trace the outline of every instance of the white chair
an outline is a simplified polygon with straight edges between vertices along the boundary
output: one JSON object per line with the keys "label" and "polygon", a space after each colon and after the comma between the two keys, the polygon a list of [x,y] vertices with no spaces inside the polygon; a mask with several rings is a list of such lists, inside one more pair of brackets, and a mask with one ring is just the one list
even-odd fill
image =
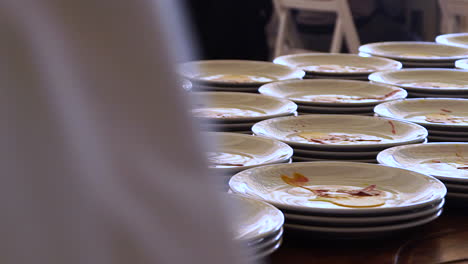
{"label": "white chair", "polygon": [[292,9],[297,10],[325,12],[329,12],[337,14],[330,52],[335,53],[339,53],[341,49],[343,41],[344,39],[350,53],[358,53],[358,49],[360,45],[359,37],[354,23],[349,5],[347,0],[273,0],[274,6],[278,21],[278,28],[274,50],[274,56],[276,57],[284,54],[287,48],[303,48],[301,44],[294,26],[290,18]]}
{"label": "white chair", "polygon": [[468,31],[468,0],[439,0],[439,3],[441,11],[442,18],[441,23],[441,32],[445,34],[449,33],[466,32]]}

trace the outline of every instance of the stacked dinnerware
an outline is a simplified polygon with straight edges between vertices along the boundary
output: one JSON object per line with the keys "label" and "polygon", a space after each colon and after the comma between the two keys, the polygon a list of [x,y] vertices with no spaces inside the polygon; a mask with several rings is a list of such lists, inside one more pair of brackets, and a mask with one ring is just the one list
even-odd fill
{"label": "stacked dinnerware", "polygon": [[392,146],[425,142],[428,131],[419,125],[404,121],[376,117],[352,115],[303,115],[297,116],[272,118],[255,124],[252,129],[255,135],[276,139],[290,145],[294,150],[293,161],[311,161],[340,160],[375,163],[377,154],[381,151]]}
{"label": "stacked dinnerware", "polygon": [[374,111],[378,116],[413,122],[424,126],[429,132],[428,141],[468,142],[468,99],[440,98],[426,98],[424,99],[409,99],[399,100],[383,103],[375,107]]}
{"label": "stacked dinnerware", "polygon": [[194,91],[213,91],[236,92],[249,92],[256,93],[259,87],[264,84],[275,81],[294,79],[302,79],[305,74],[302,70],[282,65],[275,64],[270,62],[241,60],[207,60],[203,61],[197,61],[185,63],[180,65],[179,72],[184,78],[189,79],[192,83]]}
{"label": "stacked dinnerware", "polygon": [[229,92],[192,92],[193,96],[197,103],[193,106],[192,113],[200,122],[202,126],[202,130],[209,131],[225,131],[250,134],[252,125],[259,121],[275,117],[292,115],[296,114],[297,105],[291,101],[285,99],[249,93]]}
{"label": "stacked dinnerware", "polygon": [[459,69],[461,69],[468,70],[468,59],[460,59],[462,60],[457,60],[455,63],[455,67]]}
{"label": "stacked dinnerware", "polygon": [[468,33],[454,33],[450,34],[446,34],[442,35],[436,37],[435,41],[438,43],[448,45],[463,47],[468,48]]}
{"label": "stacked dinnerware", "polygon": [[437,179],[427,175],[403,169],[374,164],[346,162],[305,162],[300,163],[268,165],[243,171],[233,176],[229,183],[232,192],[270,203],[275,206],[283,212],[286,220],[284,226],[287,231],[295,230],[304,234],[310,233],[315,238],[342,239],[350,239],[373,238],[383,235],[391,235],[398,231],[415,227],[433,221],[441,214],[445,195],[447,191],[445,186]]}
{"label": "stacked dinnerware", "polygon": [[435,177],[442,181],[446,186],[448,190],[447,197],[453,200],[461,200],[468,201],[468,143],[429,143],[427,144],[419,144],[395,147],[385,150],[378,155],[378,159],[379,163],[390,166],[402,168],[430,175]]}
{"label": "stacked dinnerware", "polygon": [[404,67],[445,68],[453,68],[456,60],[461,59],[468,58],[468,48],[459,47],[440,44],[433,42],[415,42],[405,41],[403,42],[387,42],[373,43],[362,45],[359,49],[360,55],[364,56],[383,57],[397,60],[401,62]]}
{"label": "stacked dinnerware", "polygon": [[461,98],[468,98],[468,70],[450,69],[406,69],[395,71],[378,72],[370,75],[369,78],[372,82],[380,83],[402,87],[408,92],[408,96],[417,98],[426,97]]}
{"label": "stacked dinnerware", "polygon": [[267,203],[239,195],[233,194],[228,195],[230,203],[234,208],[236,213],[231,215],[234,217],[233,221],[234,240],[251,250],[249,250],[251,260],[259,260],[269,255],[278,249],[282,242],[284,216],[280,210]]}
{"label": "stacked dinnerware", "polygon": [[404,89],[387,85],[379,84],[375,84],[363,81],[326,79],[316,79],[312,80],[299,80],[275,82],[261,86],[259,92],[265,95],[288,99],[294,102],[298,105],[298,114],[339,114],[368,115],[370,116],[374,114],[373,109],[375,105],[387,101],[406,98],[407,93]]}
{"label": "stacked dinnerware", "polygon": [[305,79],[325,78],[328,79],[342,79],[367,80],[368,75],[376,71],[397,70],[402,68],[402,64],[400,62],[393,60],[384,58],[364,57],[352,54],[335,54],[313,53],[306,53],[302,54],[297,54],[281,56],[272,61],[275,63],[299,68],[306,72]]}

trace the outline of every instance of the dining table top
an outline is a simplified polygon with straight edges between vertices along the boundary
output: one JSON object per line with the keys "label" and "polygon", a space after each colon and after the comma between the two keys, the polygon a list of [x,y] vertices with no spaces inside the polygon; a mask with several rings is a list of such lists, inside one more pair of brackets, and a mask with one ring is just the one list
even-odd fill
{"label": "dining table top", "polygon": [[285,230],[282,246],[268,258],[269,263],[276,264],[284,264],[297,263],[306,264],[310,263],[319,264],[333,264],[337,263],[344,264],[415,264],[450,263],[468,263],[468,208],[462,204],[448,200],[441,216],[431,223],[403,232],[395,232],[385,237],[363,240],[343,240],[316,238],[310,233],[292,233]]}

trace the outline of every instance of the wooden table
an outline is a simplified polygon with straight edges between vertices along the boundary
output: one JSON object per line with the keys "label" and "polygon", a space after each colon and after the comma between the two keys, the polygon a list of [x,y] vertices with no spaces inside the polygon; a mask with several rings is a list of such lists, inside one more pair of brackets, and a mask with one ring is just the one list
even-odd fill
{"label": "wooden table", "polygon": [[401,263],[410,264],[455,263],[468,263],[468,206],[464,207],[459,204],[455,205],[452,201],[448,201],[442,215],[434,221],[423,226],[401,233],[397,233],[386,238],[361,241],[327,241],[314,239],[312,234],[292,234],[286,230],[282,247],[270,256],[270,263],[275,264],[313,264],[380,264]]}

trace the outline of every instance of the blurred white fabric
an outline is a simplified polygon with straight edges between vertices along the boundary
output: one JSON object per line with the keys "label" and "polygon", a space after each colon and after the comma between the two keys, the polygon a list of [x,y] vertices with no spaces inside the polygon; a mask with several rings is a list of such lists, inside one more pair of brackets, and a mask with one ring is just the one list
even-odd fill
{"label": "blurred white fabric", "polygon": [[60,0],[0,0],[0,66],[1,141],[0,177],[0,263],[5,264],[38,263],[42,264],[197,263],[240,263],[242,259],[227,230],[228,217],[219,195],[213,191],[213,179],[208,175],[202,155],[203,147],[188,112],[188,102],[183,90],[176,85],[173,61],[187,55],[177,14],[173,1],[134,0],[130,1]]}

